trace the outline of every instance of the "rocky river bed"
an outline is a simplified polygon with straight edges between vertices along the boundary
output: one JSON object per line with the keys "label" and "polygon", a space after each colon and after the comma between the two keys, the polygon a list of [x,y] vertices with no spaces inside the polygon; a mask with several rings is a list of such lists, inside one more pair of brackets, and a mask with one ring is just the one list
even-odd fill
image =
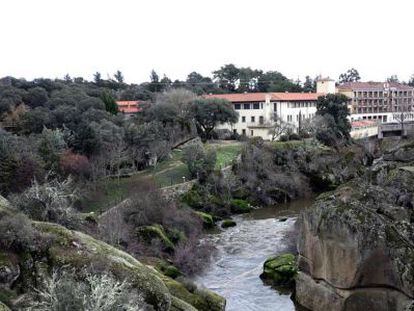
{"label": "rocky river bed", "polygon": [[293,302],[290,298],[291,292],[280,292],[270,286],[264,284],[259,276],[262,271],[264,261],[270,256],[279,254],[293,247],[294,241],[296,217],[299,211],[311,205],[311,200],[304,200],[269,208],[258,209],[248,214],[234,217],[238,226],[208,235],[207,239],[215,245],[218,251],[211,265],[206,269],[204,273],[195,279],[196,283],[212,290],[225,297],[227,301],[226,311],[236,310],[240,311],[255,310],[261,311],[270,310],[296,310]]}

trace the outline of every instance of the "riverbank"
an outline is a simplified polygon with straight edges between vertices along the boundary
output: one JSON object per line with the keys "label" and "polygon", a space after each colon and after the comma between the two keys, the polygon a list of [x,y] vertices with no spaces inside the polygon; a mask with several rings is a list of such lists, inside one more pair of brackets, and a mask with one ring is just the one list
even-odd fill
{"label": "riverbank", "polygon": [[299,200],[285,204],[281,204],[276,207],[269,207],[257,209],[247,214],[232,217],[237,222],[237,226],[215,233],[210,234],[204,239],[216,246],[217,252],[214,259],[201,275],[197,276],[194,280],[198,285],[203,286],[225,297],[227,302],[226,311],[240,311],[255,310],[261,311],[274,310],[296,310],[290,292],[280,292],[263,282],[259,276],[262,272],[264,262],[270,256],[279,254],[292,249],[296,237],[294,228],[298,214],[312,204],[312,200]]}

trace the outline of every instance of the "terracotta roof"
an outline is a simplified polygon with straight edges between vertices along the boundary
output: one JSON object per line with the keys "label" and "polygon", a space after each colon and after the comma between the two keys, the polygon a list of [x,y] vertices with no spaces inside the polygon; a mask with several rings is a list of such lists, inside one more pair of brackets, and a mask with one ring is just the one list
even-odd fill
{"label": "terracotta roof", "polygon": [[142,109],[142,107],[139,107],[145,102],[141,101],[117,101],[118,110],[123,113],[127,113],[130,114],[140,112]]}
{"label": "terracotta roof", "polygon": [[230,94],[214,94],[206,95],[203,97],[208,98],[216,98],[225,99],[231,102],[264,102],[266,99],[266,95],[271,96],[271,93],[232,93]]}
{"label": "terracotta roof", "polygon": [[351,124],[353,128],[366,127],[376,126],[378,124],[374,121],[370,120],[362,120],[360,121],[353,121]]}
{"label": "terracotta roof", "polygon": [[324,95],[319,93],[300,93],[278,92],[274,92],[270,93],[241,93],[223,94],[219,94],[205,95],[204,98],[222,98],[234,103],[243,102],[265,102],[267,97],[269,97],[270,101],[308,101],[317,100],[318,97]]}
{"label": "terracotta roof", "polygon": [[282,101],[316,101],[319,97],[324,95],[325,94],[317,93],[272,93],[272,99]]}
{"label": "terracotta roof", "polygon": [[345,89],[352,90],[384,90],[387,84],[391,88],[395,88],[399,90],[414,90],[414,88],[411,87],[407,85],[395,82],[347,82],[338,86],[338,89],[343,90],[347,90]]}

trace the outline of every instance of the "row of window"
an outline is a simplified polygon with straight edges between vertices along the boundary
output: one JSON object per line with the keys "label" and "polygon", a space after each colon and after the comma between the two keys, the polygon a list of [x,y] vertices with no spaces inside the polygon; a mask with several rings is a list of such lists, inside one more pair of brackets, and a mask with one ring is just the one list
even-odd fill
{"label": "row of window", "polygon": [[[246,136],[246,129],[242,129],[241,135],[242,134],[244,136]],[[254,130],[250,130],[250,136],[254,136]],[[233,129],[233,133],[236,134],[238,134],[237,129]]]}
{"label": "row of window", "polygon": [[390,109],[389,107],[359,107],[355,108],[355,111],[358,113],[378,113],[385,112],[404,111],[413,111],[414,109],[414,107],[412,106],[401,107],[399,106],[394,106],[394,107]]}
{"label": "row of window", "polygon": [[237,110],[242,110],[259,109],[263,109],[263,103],[247,103],[239,104],[241,103],[237,103],[235,104],[234,105],[234,109]]}
{"label": "row of window", "polygon": [[[251,116],[250,118],[250,122],[253,123],[257,122],[256,121],[256,117],[255,116]],[[263,116],[259,116],[259,123],[262,124],[264,123],[264,118]],[[246,117],[244,116],[241,117],[241,122],[244,123],[246,122]]]}
{"label": "row of window", "polygon": [[[314,117],[316,115],[313,113],[311,113],[307,115],[303,114],[301,114],[301,119],[302,121],[309,118],[310,119]],[[287,115],[287,122],[293,122],[293,116],[291,115]],[[299,119],[300,115],[296,115],[296,122],[299,122]]]}
{"label": "row of window", "polygon": [[374,97],[372,98],[380,97],[389,96],[389,95],[402,97],[403,96],[413,96],[413,92],[411,91],[392,91],[388,92],[378,91],[355,91],[354,93],[354,97]]}
{"label": "row of window", "polygon": [[288,104],[288,107],[291,108],[299,108],[312,107],[316,107],[316,102],[292,102]]}
{"label": "row of window", "polygon": [[370,100],[372,99],[364,100],[360,100],[356,99],[354,102],[354,104],[360,105],[364,105],[369,104],[367,105],[376,104],[381,104],[379,105],[392,103],[399,104],[410,104],[414,101],[410,98],[402,98],[400,99],[393,99],[389,100],[385,99],[378,99]]}

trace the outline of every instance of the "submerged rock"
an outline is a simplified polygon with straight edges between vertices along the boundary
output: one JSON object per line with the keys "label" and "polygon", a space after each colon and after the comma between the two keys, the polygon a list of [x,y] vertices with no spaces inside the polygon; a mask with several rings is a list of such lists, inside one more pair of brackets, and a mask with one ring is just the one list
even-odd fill
{"label": "submerged rock", "polygon": [[222,221],[221,226],[223,228],[227,228],[236,226],[237,224],[234,220],[230,219],[226,219]]}
{"label": "submerged rock", "polygon": [[243,213],[247,213],[253,210],[252,206],[245,200],[241,199],[234,199],[230,201],[231,212],[234,213],[238,214]]}
{"label": "submerged rock", "polygon": [[297,273],[296,260],[295,255],[288,253],[272,257],[266,260],[263,266],[263,272],[260,276],[262,279],[271,281],[273,285],[278,286],[284,286],[289,287],[294,284],[294,278]]}

